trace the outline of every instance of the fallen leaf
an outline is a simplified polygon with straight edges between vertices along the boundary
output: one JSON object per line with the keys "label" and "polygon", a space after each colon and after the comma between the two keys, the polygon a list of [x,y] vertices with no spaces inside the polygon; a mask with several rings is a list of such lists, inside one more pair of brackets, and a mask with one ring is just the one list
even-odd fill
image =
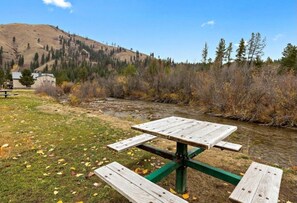
{"label": "fallen leaf", "polygon": [[144,175],[148,173],[148,169],[144,169],[143,172]]}
{"label": "fallen leaf", "polygon": [[63,173],[62,172],[58,172],[57,175],[62,175]]}
{"label": "fallen leaf", "polygon": [[96,175],[92,172],[89,172],[87,176],[90,177],[94,175]]}
{"label": "fallen leaf", "polygon": [[181,196],[185,199],[188,199],[189,197],[189,193],[186,193]]}
{"label": "fallen leaf", "polygon": [[59,192],[58,191],[54,191],[54,195],[57,195]]}
{"label": "fallen leaf", "polygon": [[78,203],[83,203],[83,201],[77,201],[79,202],[75,202]]}
{"label": "fallen leaf", "polygon": [[71,167],[70,170],[76,170],[76,168],[75,167]]}
{"label": "fallen leaf", "polygon": [[75,177],[79,177],[85,175],[81,173],[79,173],[75,175],[77,176]]}
{"label": "fallen leaf", "polygon": [[56,203],[64,203],[62,202],[64,201],[60,200]]}
{"label": "fallen leaf", "polygon": [[241,172],[240,175],[243,176],[244,176],[244,173]]}
{"label": "fallen leaf", "polygon": [[171,188],[170,187],[169,191],[174,194],[177,194],[177,192]]}
{"label": "fallen leaf", "polygon": [[99,193],[94,193],[93,196],[97,196],[98,194]]}
{"label": "fallen leaf", "polygon": [[90,162],[86,162],[85,165],[86,166],[88,167],[92,165],[91,164]]}
{"label": "fallen leaf", "polygon": [[193,195],[192,200],[197,200],[198,199],[195,195],[194,197]]}
{"label": "fallen leaf", "polygon": [[3,148],[5,148],[9,146],[9,144],[4,144],[0,147]]}
{"label": "fallen leaf", "polygon": [[31,165],[26,165],[26,168],[31,168]]}

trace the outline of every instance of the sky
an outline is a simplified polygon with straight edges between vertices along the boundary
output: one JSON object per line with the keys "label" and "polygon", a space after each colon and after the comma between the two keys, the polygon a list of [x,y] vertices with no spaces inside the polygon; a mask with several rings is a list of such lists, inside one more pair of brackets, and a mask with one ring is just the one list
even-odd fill
{"label": "sky", "polygon": [[281,58],[283,50],[288,43],[297,44],[297,0],[292,0],[1,0],[0,11],[0,24],[16,23],[39,24],[48,24],[57,26],[67,32],[74,33],[101,42],[119,45],[126,48],[140,51],[147,54],[154,53],[156,57],[165,58],[169,57],[178,62],[200,62],[203,47],[206,42],[209,48],[209,57],[214,58],[216,48],[220,39],[224,38],[227,44],[233,42],[233,56],[241,38],[248,40],[252,32],[260,32],[262,37],[266,37],[266,45],[263,58],[271,57],[273,59]]}

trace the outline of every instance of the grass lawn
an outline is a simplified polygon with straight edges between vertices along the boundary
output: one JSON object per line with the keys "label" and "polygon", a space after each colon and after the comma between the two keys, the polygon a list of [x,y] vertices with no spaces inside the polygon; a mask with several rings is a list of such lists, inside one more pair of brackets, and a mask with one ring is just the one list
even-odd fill
{"label": "grass lawn", "polygon": [[37,107],[41,105],[51,105],[56,103],[49,98],[36,96],[33,92],[27,91],[20,91],[18,96],[12,97],[5,99],[0,97],[0,146],[4,146],[0,152],[0,202],[56,202],[60,201],[65,202],[126,202],[122,197],[108,186],[102,183],[98,177],[92,173],[98,167],[112,161],[117,161],[131,168],[135,167],[136,163],[140,160],[145,158],[149,155],[137,149],[128,152],[118,153],[106,149],[106,145],[112,143],[121,138],[130,137],[133,132],[114,128],[108,123],[97,118],[92,118],[88,117],[84,114],[70,113],[65,115],[57,113],[47,113],[40,111]]}

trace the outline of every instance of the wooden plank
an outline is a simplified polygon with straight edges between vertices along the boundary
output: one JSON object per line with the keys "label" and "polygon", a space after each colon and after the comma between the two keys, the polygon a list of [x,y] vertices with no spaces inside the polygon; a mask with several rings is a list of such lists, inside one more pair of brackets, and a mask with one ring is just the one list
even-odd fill
{"label": "wooden plank", "polygon": [[237,127],[235,126],[228,126],[222,125],[222,126],[211,132],[207,134],[205,134],[199,138],[197,140],[195,137],[194,141],[197,141],[201,143],[204,143],[210,146],[211,147],[213,147],[215,144],[224,139],[237,130]]}
{"label": "wooden plank", "polygon": [[143,134],[127,139],[121,141],[108,145],[107,146],[112,149],[116,151],[120,152],[126,149],[137,146],[154,139],[157,138],[156,136],[148,134]]}
{"label": "wooden plank", "polygon": [[217,143],[214,147],[218,148],[232,151],[236,151],[237,152],[241,150],[242,146],[242,145],[229,142],[223,141],[221,141]]}
{"label": "wooden plank", "polygon": [[176,126],[179,126],[185,123],[189,122],[191,122],[186,119],[176,119],[172,120],[168,122],[164,123],[165,122],[159,123],[157,124],[159,125],[155,125],[151,126],[153,125],[144,126],[143,128],[150,131],[159,132],[163,132],[167,129],[169,129]]}
{"label": "wooden plank", "polygon": [[136,185],[131,181],[123,177],[106,166],[104,166],[94,170],[95,174],[108,184],[111,186],[131,202],[133,203],[146,202],[154,202],[161,203],[161,201],[152,196]]}
{"label": "wooden plank", "polygon": [[[273,167],[258,163],[253,162],[250,166],[241,180],[229,197],[231,201],[248,203],[255,202],[277,202],[282,172],[281,170]],[[267,199],[268,197],[269,201],[266,201]]]}
{"label": "wooden plank", "polygon": [[116,162],[113,162],[115,163],[109,165],[108,167],[114,170],[117,170],[122,176],[127,177],[140,187],[145,189],[146,192],[157,198],[163,202],[188,202],[184,200],[168,191],[152,182],[137,174],[127,168],[124,167],[120,164]]}
{"label": "wooden plank", "polygon": [[137,128],[149,128],[161,126],[165,124],[167,124],[175,121],[178,122],[179,120],[179,118],[175,117],[171,116],[173,117],[169,117],[153,121],[147,122],[142,124],[134,125],[131,127],[132,129]]}
{"label": "wooden plank", "polygon": [[267,167],[267,171],[261,181],[257,189],[257,191],[252,201],[253,202],[258,203],[265,202],[269,203],[272,202],[277,203],[278,201],[279,192],[280,188],[282,175],[283,171],[280,169],[274,167],[268,166]]}
{"label": "wooden plank", "polygon": [[187,201],[184,200],[155,184],[146,179],[123,166],[116,162],[112,163],[95,170],[95,174],[97,175],[128,199],[132,202],[142,203],[157,202],[169,203],[176,202],[186,203]]}

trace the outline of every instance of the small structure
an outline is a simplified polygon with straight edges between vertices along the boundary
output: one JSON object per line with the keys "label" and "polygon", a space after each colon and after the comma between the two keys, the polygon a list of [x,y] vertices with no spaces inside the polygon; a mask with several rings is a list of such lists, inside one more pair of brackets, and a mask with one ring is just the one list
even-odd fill
{"label": "small structure", "polygon": [[[32,73],[33,78],[35,82],[34,83],[34,84],[30,87],[34,89],[42,85],[49,85],[56,86],[56,79],[53,74],[43,73]],[[12,72],[13,86],[14,89],[17,89],[26,88],[26,86],[22,85],[19,80],[22,75],[22,73],[20,72]]]}

